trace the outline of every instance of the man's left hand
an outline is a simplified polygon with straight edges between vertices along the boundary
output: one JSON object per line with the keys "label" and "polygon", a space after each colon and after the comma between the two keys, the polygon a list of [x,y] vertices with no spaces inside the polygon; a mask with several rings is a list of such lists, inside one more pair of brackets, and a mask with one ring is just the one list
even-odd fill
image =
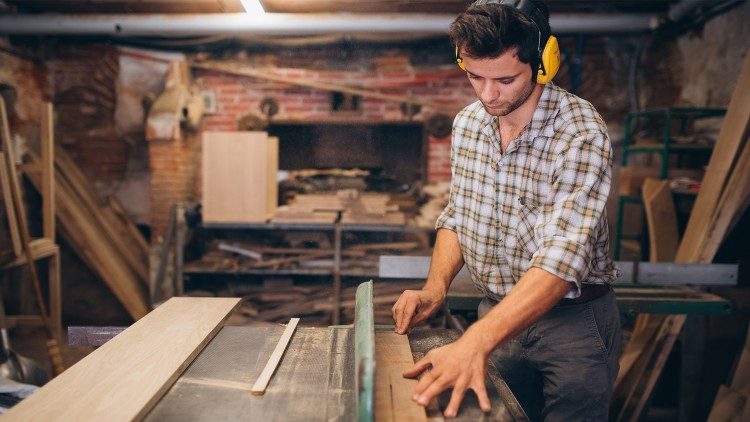
{"label": "man's left hand", "polygon": [[491,408],[485,385],[487,362],[487,354],[481,346],[480,340],[464,335],[457,341],[442,347],[431,350],[410,369],[402,374],[408,378],[414,378],[422,374],[414,393],[413,399],[423,406],[427,406],[431,400],[449,387],[454,387],[450,401],[444,413],[445,417],[455,417],[467,389],[472,389],[477,396],[481,409],[485,412],[489,412]]}

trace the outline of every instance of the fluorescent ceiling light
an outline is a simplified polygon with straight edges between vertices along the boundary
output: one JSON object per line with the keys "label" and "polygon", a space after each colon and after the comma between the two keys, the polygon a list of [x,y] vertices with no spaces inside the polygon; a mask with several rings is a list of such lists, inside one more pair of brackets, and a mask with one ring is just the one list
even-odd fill
{"label": "fluorescent ceiling light", "polygon": [[265,14],[265,11],[259,0],[240,0],[247,14]]}

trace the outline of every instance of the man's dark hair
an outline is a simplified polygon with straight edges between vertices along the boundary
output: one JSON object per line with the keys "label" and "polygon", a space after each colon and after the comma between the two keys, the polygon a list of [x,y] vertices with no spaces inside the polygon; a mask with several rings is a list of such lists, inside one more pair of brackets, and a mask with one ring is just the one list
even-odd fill
{"label": "man's dark hair", "polygon": [[530,64],[534,78],[539,64],[539,47],[543,48],[551,33],[549,22],[549,13],[547,7],[541,2],[532,0],[534,7],[531,16],[527,16],[513,7],[499,4],[474,4],[456,18],[450,26],[449,34],[452,44],[458,48],[462,55],[473,58],[496,58],[510,50],[517,49],[518,58],[521,62]]}

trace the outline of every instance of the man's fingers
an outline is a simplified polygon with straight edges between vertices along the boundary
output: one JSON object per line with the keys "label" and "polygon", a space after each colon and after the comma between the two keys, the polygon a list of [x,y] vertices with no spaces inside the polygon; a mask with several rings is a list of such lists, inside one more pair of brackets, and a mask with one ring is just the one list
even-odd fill
{"label": "man's fingers", "polygon": [[397,323],[397,333],[402,334],[406,333],[406,332],[410,326],[410,323],[415,313],[419,301],[414,298],[409,298],[406,302],[402,308],[402,312],[399,319],[400,319]]}
{"label": "man's fingers", "polygon": [[423,406],[427,406],[432,399],[438,395],[448,387],[450,386],[450,379],[444,374],[437,377],[428,385],[426,389],[417,395],[416,399],[417,403]]}
{"label": "man's fingers", "polygon": [[490,400],[487,393],[485,384],[483,380],[477,380],[472,387],[472,388],[476,394],[479,402],[480,407],[485,414],[491,410],[491,405]]}
{"label": "man's fingers", "polygon": [[408,370],[403,372],[402,375],[407,378],[414,378],[416,377],[431,365],[430,361],[426,356],[416,362],[414,366]]}
{"label": "man's fingers", "polygon": [[466,391],[466,386],[462,383],[463,384],[458,384],[454,387],[452,392],[450,401],[444,413],[444,417],[452,418],[456,417],[458,410],[463,399]]}

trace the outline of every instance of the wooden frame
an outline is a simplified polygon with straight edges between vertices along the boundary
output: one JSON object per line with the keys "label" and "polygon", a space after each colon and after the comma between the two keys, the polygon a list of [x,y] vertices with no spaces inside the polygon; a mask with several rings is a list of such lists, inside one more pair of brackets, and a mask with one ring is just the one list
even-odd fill
{"label": "wooden frame", "polygon": [[[40,174],[43,186],[42,195],[43,237],[31,240],[29,246],[34,260],[49,259],[48,266],[49,311],[47,316],[53,333],[56,338],[61,338],[62,315],[60,260],[60,252],[55,240],[55,229],[54,216],[55,208],[54,173],[52,169],[54,157],[53,109],[51,103],[45,103],[42,115],[42,131],[41,146],[43,161],[37,166],[33,166],[26,171]],[[3,199],[6,205],[15,258],[1,267],[0,271],[19,267],[27,264],[27,259],[23,252],[23,247],[19,230],[20,216],[15,213],[10,188],[12,181],[17,179],[13,148],[4,101],[0,100],[0,135],[2,139],[3,150],[0,154],[0,181],[3,191]],[[5,320],[9,327],[25,324],[43,324],[43,318],[38,315],[8,315]]]}

